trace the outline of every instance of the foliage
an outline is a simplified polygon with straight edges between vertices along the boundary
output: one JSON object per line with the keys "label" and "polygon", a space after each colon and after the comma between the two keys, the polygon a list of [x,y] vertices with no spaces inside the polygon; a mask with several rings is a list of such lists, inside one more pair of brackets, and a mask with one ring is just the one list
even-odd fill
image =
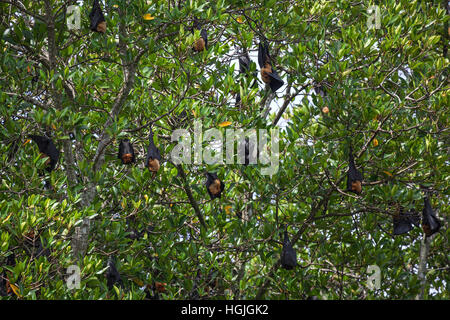
{"label": "foliage", "polygon": [[[0,209],[0,273],[6,274],[14,289],[5,299],[145,299],[155,294],[151,288],[155,282],[166,283],[161,299],[304,299],[314,295],[327,299],[414,299],[420,292],[418,273],[420,242],[424,235],[419,227],[402,236],[392,236],[393,203],[422,212],[424,188],[432,193],[432,204],[444,226],[432,240],[428,257],[425,299],[448,299],[449,234],[448,115],[448,58],[442,56],[443,45],[448,43],[448,19],[442,1],[380,1],[381,29],[367,29],[367,2],[335,1],[178,1],[108,0],[102,4],[107,23],[106,35],[89,31],[90,0],[81,2],[81,30],[68,30],[65,12],[68,1],[54,0],[0,1],[0,106],[0,160],[1,164]],[[169,155],[176,144],[169,139],[175,128],[187,128],[193,133],[193,120],[202,120],[203,129],[280,128],[279,172],[271,176],[261,175],[261,165],[175,165]],[[254,76],[238,75],[237,58],[244,47],[256,63],[258,43],[267,38],[276,69],[287,85],[273,95],[260,82],[253,88]],[[57,169],[48,175],[35,143],[25,143],[29,133],[49,134],[62,152]],[[344,191],[349,145],[355,150],[357,166],[363,170],[364,182],[361,197]],[[290,272],[279,267],[283,226],[287,225],[300,265]],[[144,166],[150,125],[162,155],[162,166],[155,178]],[[90,222],[88,247],[83,257],[74,256],[72,249],[74,231],[87,216]],[[116,157],[120,138],[130,137],[137,154],[137,164],[124,167]],[[206,171],[216,171],[226,186],[222,198],[211,201],[204,185]],[[124,284],[108,291],[106,280],[107,260],[113,254]],[[191,47],[201,31],[192,29],[194,16],[208,32],[208,50],[194,54]],[[368,265],[379,265],[382,273],[381,289],[370,292],[366,286]],[[75,263],[81,268],[81,289],[70,290],[66,285],[67,268]],[[54,190],[44,189],[44,179],[50,179]],[[327,91],[323,97],[313,89],[319,85]],[[242,107],[235,105],[235,94],[242,96]],[[35,246],[39,241],[49,251],[42,253]],[[201,226],[195,204],[208,227]],[[14,253],[16,266],[5,263]],[[132,239],[133,231],[142,233],[142,238]],[[249,74],[260,70],[253,63]],[[232,125],[220,128],[226,120]]]}

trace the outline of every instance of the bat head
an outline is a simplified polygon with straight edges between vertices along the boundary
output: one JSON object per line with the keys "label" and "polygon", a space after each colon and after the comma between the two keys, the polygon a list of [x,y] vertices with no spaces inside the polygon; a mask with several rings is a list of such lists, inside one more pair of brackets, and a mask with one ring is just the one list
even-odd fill
{"label": "bat head", "polygon": [[358,194],[360,194],[362,191],[361,181],[357,180],[351,182],[352,186],[351,187],[351,191],[353,191]]}
{"label": "bat head", "polygon": [[152,172],[157,172],[159,170],[160,166],[160,164],[158,159],[154,159],[150,158],[148,161],[148,169]]}
{"label": "bat head", "polygon": [[106,31],[106,21],[104,21],[100,22],[97,26],[96,31],[100,33],[105,33]]}

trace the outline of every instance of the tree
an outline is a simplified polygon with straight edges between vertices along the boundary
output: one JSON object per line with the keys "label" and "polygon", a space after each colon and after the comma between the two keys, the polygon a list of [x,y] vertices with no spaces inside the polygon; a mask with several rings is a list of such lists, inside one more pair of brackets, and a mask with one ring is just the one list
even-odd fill
{"label": "tree", "polygon": [[[102,1],[107,27],[106,34],[89,31],[90,0],[80,3],[81,29],[67,28],[67,8],[77,1],[45,0],[0,0],[1,107],[0,112],[1,164],[0,223],[0,274],[10,282],[8,298],[39,299],[159,298],[170,299],[221,299],[225,298],[304,299],[315,295],[324,299],[412,299],[422,291],[425,299],[448,299],[448,136],[448,58],[442,53],[448,41],[448,18],[443,1],[385,1],[379,4],[380,24],[378,29],[366,24],[372,13],[364,3],[316,1],[158,1]],[[271,176],[261,174],[261,165],[219,164],[176,164],[170,154],[177,143],[170,140],[175,129],[186,128],[192,135],[194,120],[201,120],[203,128],[280,129],[279,170]],[[441,231],[432,237],[426,260],[428,272],[422,286],[418,276],[420,243],[424,236],[419,227],[404,235],[392,236],[392,217],[399,206],[421,212],[424,194],[430,194],[432,205],[443,224]],[[237,59],[245,50],[256,63],[258,43],[267,40],[273,64],[286,85],[274,93],[259,80],[257,63],[251,64],[247,75],[239,74]],[[25,143],[29,133],[50,136],[62,153],[57,168],[50,173],[45,171],[45,162],[34,143]],[[364,174],[362,195],[345,191],[349,147],[353,147],[356,165]],[[293,271],[279,268],[284,225],[297,252],[298,265]],[[155,176],[143,166],[151,127],[162,156],[161,168]],[[210,200],[204,184],[204,172],[215,171],[226,186],[221,198]],[[136,153],[136,164],[123,166],[117,158],[119,139],[130,138]],[[113,257],[123,283],[108,291],[106,276],[109,258]],[[382,274],[381,287],[373,292],[367,288],[367,266],[378,265]],[[67,270],[70,265],[80,266],[80,290],[67,288]],[[200,29],[207,30],[208,49],[194,53],[192,46],[200,36]],[[44,188],[44,181],[51,181],[51,189]],[[237,92],[242,100],[235,104]]]}

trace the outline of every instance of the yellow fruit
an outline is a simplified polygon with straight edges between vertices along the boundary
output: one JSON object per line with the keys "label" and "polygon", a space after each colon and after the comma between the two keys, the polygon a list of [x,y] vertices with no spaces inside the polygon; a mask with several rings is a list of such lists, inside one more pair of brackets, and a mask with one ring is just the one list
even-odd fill
{"label": "yellow fruit", "polygon": [[152,20],[156,18],[151,15],[152,14],[147,13],[143,15],[144,20]]}
{"label": "yellow fruit", "polygon": [[240,16],[237,18],[237,22],[241,24],[243,23],[243,18],[244,17]]}
{"label": "yellow fruit", "polygon": [[226,127],[232,124],[232,122],[228,121],[226,121],[221,123],[220,122],[219,127]]}
{"label": "yellow fruit", "polygon": [[373,139],[373,141],[372,142],[374,147],[378,146],[378,140],[377,139]]}

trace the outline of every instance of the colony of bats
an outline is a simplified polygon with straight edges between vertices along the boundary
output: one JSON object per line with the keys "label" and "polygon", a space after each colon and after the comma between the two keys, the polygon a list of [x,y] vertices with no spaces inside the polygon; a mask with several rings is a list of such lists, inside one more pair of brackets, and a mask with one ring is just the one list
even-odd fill
{"label": "colony of bats", "polygon": [[[422,226],[425,236],[429,237],[439,231],[441,227],[441,223],[434,213],[428,195],[424,199],[424,206],[421,219],[419,214],[413,210],[406,212],[403,207],[392,204],[395,208],[393,216],[393,235],[399,235],[407,233],[415,226]],[[266,41],[261,41],[258,48],[258,61],[261,79],[274,93],[283,86],[284,82],[275,70],[274,61],[269,52],[269,47]],[[29,138],[37,144],[41,157],[46,158],[45,169],[49,173],[55,169],[59,160],[60,152],[50,137],[38,135],[29,135]],[[356,168],[352,147],[350,145],[347,176],[347,191],[358,195],[362,194],[363,178],[362,172]],[[150,127],[149,142],[144,166],[155,176],[160,169],[162,160],[160,151],[154,142],[153,132]],[[297,265],[297,255],[290,241],[286,225],[284,232],[280,262],[281,267],[287,270],[293,270]],[[90,29],[95,32],[106,33],[106,21],[98,0],[94,0],[92,9],[89,15],[90,21]],[[206,190],[212,200],[220,198],[225,189],[225,185],[215,172],[206,172]],[[130,139],[123,139],[119,141],[118,157],[123,165],[130,165],[136,162],[136,155]],[[124,286],[121,277],[116,267],[114,260],[111,256],[108,260],[106,276],[108,289],[112,289],[113,285]],[[196,18],[192,30],[200,30],[200,38],[195,41],[192,50],[197,53],[208,49],[207,29],[201,28]],[[248,76],[251,62],[248,52],[244,50],[239,58],[239,73]],[[3,272],[0,276],[0,296],[11,294],[12,290],[8,280],[7,273]],[[248,165],[250,153],[255,154],[257,150],[246,137],[245,144],[245,160],[244,165]],[[158,294],[165,291],[163,283],[155,282],[150,289],[154,293],[148,298],[157,299]],[[326,94],[325,86],[315,86],[316,93],[325,98]],[[14,267],[15,263],[14,255],[10,255],[6,264]],[[238,92],[236,96],[236,104],[239,105],[241,98]],[[52,189],[50,182],[45,180],[46,189]],[[38,244],[41,250],[39,255],[45,252],[39,239]]]}

